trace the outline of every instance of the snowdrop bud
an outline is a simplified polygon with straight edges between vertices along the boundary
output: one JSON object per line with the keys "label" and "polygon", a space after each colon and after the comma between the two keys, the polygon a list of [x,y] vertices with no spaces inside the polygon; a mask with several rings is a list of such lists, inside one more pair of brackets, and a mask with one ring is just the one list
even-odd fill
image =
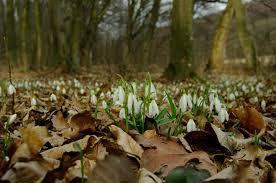
{"label": "snowdrop bud", "polygon": [[58,91],[60,91],[60,86],[57,86],[56,89]]}
{"label": "snowdrop bud", "polygon": [[17,114],[14,114],[9,116],[8,125],[12,124],[16,119],[17,118]]}
{"label": "snowdrop bud", "polygon": [[31,106],[36,106],[37,104],[37,102],[35,98],[31,98]]}
{"label": "snowdrop bud", "polygon": [[155,100],[152,100],[149,106],[149,112],[148,116],[151,118],[152,118],[158,114],[159,114],[159,110],[157,104]]}
{"label": "snowdrop bud", "polygon": [[187,127],[187,132],[197,131],[195,130],[197,130],[196,125],[193,119],[189,119],[188,124],[187,122],[187,126],[186,129]]}
{"label": "snowdrop bud", "polygon": [[221,104],[218,98],[215,98],[214,103],[216,112],[219,113],[221,110]]}
{"label": "snowdrop bud", "polygon": [[125,109],[123,108],[122,107],[119,113],[119,118],[124,119],[126,118]]}
{"label": "snowdrop bud", "polygon": [[50,101],[54,102],[54,101],[58,100],[57,99],[56,95],[52,94],[50,96]]}
{"label": "snowdrop bud", "polygon": [[242,85],[242,91],[245,92],[247,91],[247,87],[244,85]]}
{"label": "snowdrop bud", "polygon": [[188,96],[184,94],[184,96],[183,94],[181,98],[180,99],[179,104],[179,108],[181,112],[185,112],[187,110],[188,100]]}
{"label": "snowdrop bud", "polygon": [[107,109],[107,103],[104,101],[102,101],[102,107],[103,109]]}
{"label": "snowdrop bud", "polygon": [[16,93],[16,89],[15,89],[14,85],[10,84],[8,88],[8,95],[12,95]]}
{"label": "snowdrop bud", "polygon": [[263,111],[266,111],[266,104],[265,100],[262,100],[261,103],[261,107]]}
{"label": "snowdrop bud", "polygon": [[0,98],[2,95],[2,89],[0,85]]}
{"label": "snowdrop bud", "polygon": [[94,105],[98,104],[97,103],[97,97],[93,94],[90,99],[90,102]]}
{"label": "snowdrop bud", "polygon": [[225,120],[225,113],[223,109],[222,109],[218,112],[218,116],[221,123],[222,121],[222,124]]}

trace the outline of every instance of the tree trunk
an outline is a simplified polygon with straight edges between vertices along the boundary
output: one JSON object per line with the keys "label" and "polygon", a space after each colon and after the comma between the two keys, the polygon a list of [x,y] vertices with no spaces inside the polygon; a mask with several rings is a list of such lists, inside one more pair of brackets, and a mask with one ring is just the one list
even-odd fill
{"label": "tree trunk", "polygon": [[143,69],[147,69],[146,64],[150,63],[150,59],[152,52],[152,41],[154,34],[154,33],[159,16],[159,12],[161,1],[162,0],[154,0],[153,6],[152,8],[148,22],[148,27],[146,28],[143,45],[142,50],[142,61]]}
{"label": "tree trunk", "polygon": [[256,51],[251,35],[247,26],[246,15],[246,11],[244,6],[241,1],[242,0],[234,0],[233,2],[233,6],[235,11],[235,15],[237,28],[239,40],[245,57],[248,63],[252,63],[252,67],[253,67],[255,73],[257,72],[259,65],[257,60]]}
{"label": "tree trunk", "polygon": [[27,12],[29,8],[28,7],[28,0],[22,0],[22,5],[21,14],[20,33],[21,42],[20,46],[21,50],[21,62],[23,66],[23,70],[26,71],[30,70],[29,69],[28,55],[27,42]]}
{"label": "tree trunk", "polygon": [[220,70],[223,65],[225,57],[226,44],[229,33],[231,26],[233,16],[234,12],[232,0],[229,0],[226,8],[223,13],[223,14],[220,18],[220,20],[216,28],[215,34],[214,36],[212,48],[211,52],[211,56],[208,64],[207,69],[211,69],[212,71],[216,71]]}
{"label": "tree trunk", "polygon": [[35,47],[35,59],[37,68],[40,69],[42,67],[41,56],[42,50],[41,33],[41,21],[40,16],[41,18],[40,7],[40,1],[38,0],[34,0],[34,10],[35,26],[35,36],[36,40]]}
{"label": "tree trunk", "polygon": [[183,79],[188,76],[192,76],[195,72],[195,67],[193,61],[192,29],[193,17],[193,0],[173,0],[172,18],[171,29],[171,47],[170,54],[171,58],[170,59],[171,61],[165,72],[165,76],[170,79]]}
{"label": "tree trunk", "polygon": [[16,64],[17,62],[17,54],[16,39],[15,18],[14,13],[15,15],[14,6],[14,1],[12,0],[7,0],[6,3],[7,8],[6,11],[6,26],[5,24],[6,30],[6,35],[5,37],[7,46],[6,46],[8,50],[6,50],[7,57],[11,62],[12,63]]}
{"label": "tree trunk", "polygon": [[73,13],[71,25],[71,31],[72,29],[71,36],[71,64],[69,67],[69,71],[71,72],[75,72],[79,70],[80,62],[79,52],[80,50],[79,42],[80,34],[80,22],[79,11],[79,7],[77,3],[75,4],[73,4]]}
{"label": "tree trunk", "polygon": [[5,59],[2,58],[4,58],[2,54],[3,52],[4,54],[5,48],[5,43],[4,39],[5,35],[5,8],[4,4],[2,0],[0,0],[0,61],[2,63],[1,61]]}

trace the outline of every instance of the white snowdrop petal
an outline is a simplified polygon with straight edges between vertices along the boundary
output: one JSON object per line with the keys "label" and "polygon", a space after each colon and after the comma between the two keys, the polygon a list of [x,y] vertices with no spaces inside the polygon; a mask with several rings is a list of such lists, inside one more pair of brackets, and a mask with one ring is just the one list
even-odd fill
{"label": "white snowdrop petal", "polygon": [[187,132],[197,131],[195,130],[197,130],[196,125],[193,119],[189,119],[188,124],[187,122],[187,126],[186,129],[187,127]]}

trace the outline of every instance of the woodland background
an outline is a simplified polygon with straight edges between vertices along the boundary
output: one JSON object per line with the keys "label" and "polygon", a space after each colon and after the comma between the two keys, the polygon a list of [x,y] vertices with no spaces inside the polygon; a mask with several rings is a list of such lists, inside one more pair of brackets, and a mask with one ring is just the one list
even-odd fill
{"label": "woodland background", "polygon": [[167,78],[182,78],[206,70],[211,71],[232,69],[238,67],[254,72],[266,67],[275,72],[276,55],[276,0],[255,0],[244,2],[240,0],[175,0],[171,1],[155,0],[0,0],[0,59],[1,67],[5,69],[9,62],[13,68],[23,71],[39,71],[59,68],[67,72],[78,72],[82,68],[91,68],[91,66],[100,65],[109,70],[114,70],[118,73],[125,74],[130,68],[140,71],[152,71],[156,68],[163,70]]}

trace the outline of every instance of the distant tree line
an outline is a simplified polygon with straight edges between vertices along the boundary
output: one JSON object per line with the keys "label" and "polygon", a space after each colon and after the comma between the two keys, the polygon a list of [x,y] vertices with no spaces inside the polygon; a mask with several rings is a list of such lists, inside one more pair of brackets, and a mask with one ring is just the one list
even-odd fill
{"label": "distant tree line", "polygon": [[[0,63],[10,63],[23,71],[38,70],[60,67],[69,72],[76,72],[82,67],[88,67],[94,64],[114,64],[123,75],[130,66],[137,65],[136,70],[147,70],[147,66],[152,63],[158,63],[164,50],[160,49],[164,43],[163,39],[167,41],[169,52],[168,58],[169,62],[166,63],[165,76],[172,79],[179,79],[196,74],[198,65],[195,60],[194,41],[193,37],[195,16],[201,12],[208,4],[217,2],[226,4],[226,8],[220,17],[212,37],[212,44],[207,65],[207,69],[215,72],[220,70],[226,55],[225,51],[229,35],[234,21],[239,42],[244,56],[254,72],[257,72],[259,67],[255,45],[248,25],[246,8],[241,0],[174,0],[170,1],[152,0],[36,0],[0,0]],[[157,32],[170,25],[170,34],[163,37]]]}

